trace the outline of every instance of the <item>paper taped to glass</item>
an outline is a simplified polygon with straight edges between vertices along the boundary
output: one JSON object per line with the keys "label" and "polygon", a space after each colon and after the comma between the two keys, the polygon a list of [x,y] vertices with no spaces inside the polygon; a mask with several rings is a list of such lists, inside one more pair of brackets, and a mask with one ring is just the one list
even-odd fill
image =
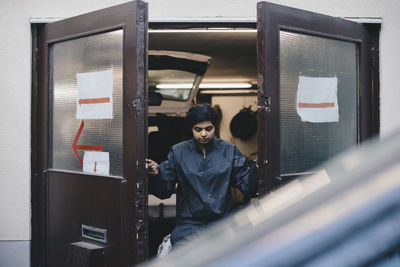
{"label": "paper taped to glass", "polygon": [[113,76],[111,68],[110,70],[101,71],[84,73],[77,73],[77,77],[78,97],[77,102],[76,119],[113,119],[113,103],[112,99],[113,85]]}
{"label": "paper taped to glass", "polygon": [[337,77],[310,77],[300,76],[299,81],[297,95],[297,101],[296,106],[298,115],[300,116],[302,121],[317,123],[330,122],[339,122],[339,113],[337,97],[337,87],[338,81]]}
{"label": "paper taped to glass", "polygon": [[83,172],[96,174],[109,175],[110,171],[109,154],[109,152],[87,151],[85,151],[83,161]]}

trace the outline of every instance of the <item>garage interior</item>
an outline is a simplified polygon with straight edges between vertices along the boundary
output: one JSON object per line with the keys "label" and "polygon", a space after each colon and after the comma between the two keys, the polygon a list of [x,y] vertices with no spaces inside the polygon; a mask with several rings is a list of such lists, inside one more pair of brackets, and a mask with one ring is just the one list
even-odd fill
{"label": "garage interior", "polygon": [[[209,25],[201,27],[184,24],[176,24],[171,27],[167,25],[150,23],[149,30],[149,50],[176,51],[194,53],[208,56],[212,58],[208,69],[204,75],[198,92],[192,103],[208,103],[219,110],[221,117],[219,128],[219,138],[234,143],[248,159],[254,159],[257,155],[257,136],[256,131],[246,140],[232,136],[230,129],[230,121],[241,109],[246,108],[254,114],[257,109],[257,56],[256,45],[257,33],[254,25]],[[163,237],[171,232],[174,226],[175,208],[175,196],[165,200],[161,200],[149,194],[149,248],[150,256],[156,256],[158,246],[161,242]],[[157,114],[157,124],[161,121],[170,128],[179,129],[182,125],[176,122],[181,118],[163,114]],[[160,130],[153,125],[154,117],[151,106],[149,106],[149,133]],[[166,146],[164,155],[165,159],[170,146],[179,141],[191,137],[190,132],[182,135],[181,140],[176,139]],[[156,144],[149,139],[148,148],[150,158]],[[236,197],[240,200],[240,194]]]}

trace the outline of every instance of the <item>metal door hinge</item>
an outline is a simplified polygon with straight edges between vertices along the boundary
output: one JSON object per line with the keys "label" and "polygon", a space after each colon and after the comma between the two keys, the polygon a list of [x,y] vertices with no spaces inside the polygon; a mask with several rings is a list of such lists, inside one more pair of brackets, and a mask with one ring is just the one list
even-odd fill
{"label": "metal door hinge", "polygon": [[265,111],[270,112],[271,110],[271,98],[268,96],[260,96],[259,100],[260,106],[259,104],[258,108],[265,109]]}
{"label": "metal door hinge", "polygon": [[271,98],[269,96],[265,96],[263,97],[264,105],[264,106],[266,110],[267,111],[269,112],[271,108]]}
{"label": "metal door hinge", "polygon": [[137,97],[132,103],[132,105],[136,110],[137,111],[141,111],[142,109],[142,101],[141,97]]}

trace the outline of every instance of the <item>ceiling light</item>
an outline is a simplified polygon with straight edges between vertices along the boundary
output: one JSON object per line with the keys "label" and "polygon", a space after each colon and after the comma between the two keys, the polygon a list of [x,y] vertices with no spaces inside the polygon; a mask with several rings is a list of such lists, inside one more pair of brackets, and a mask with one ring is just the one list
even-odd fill
{"label": "ceiling light", "polygon": [[185,29],[187,30],[177,29],[170,29],[166,30],[162,29],[149,29],[148,32],[151,33],[225,33],[229,32],[236,33],[255,33],[258,31],[255,29],[195,29],[191,30]]}
{"label": "ceiling light", "polygon": [[255,89],[240,89],[236,90],[201,90],[200,93],[205,94],[211,94],[215,95],[224,94],[230,94],[228,95],[235,94],[256,94],[257,92],[257,90]]}
{"label": "ceiling light", "polygon": [[193,84],[189,83],[182,83],[180,84],[158,84],[157,83],[156,88],[161,89],[191,89],[193,86]]}
{"label": "ceiling light", "polygon": [[214,88],[250,88],[253,86],[249,83],[217,83],[213,84],[209,83],[204,83],[206,84],[200,84],[199,88],[205,88],[209,89]]}
{"label": "ceiling light", "polygon": [[[212,83],[214,84],[208,83],[204,83],[206,84],[200,84],[199,88],[203,88],[208,89],[216,88],[220,89],[223,88],[231,88],[235,89],[242,88],[250,88],[253,86],[249,83]],[[185,84],[183,83],[181,84],[160,84],[156,85],[156,88],[161,89],[189,89],[193,87],[193,84],[188,84],[190,83]]]}

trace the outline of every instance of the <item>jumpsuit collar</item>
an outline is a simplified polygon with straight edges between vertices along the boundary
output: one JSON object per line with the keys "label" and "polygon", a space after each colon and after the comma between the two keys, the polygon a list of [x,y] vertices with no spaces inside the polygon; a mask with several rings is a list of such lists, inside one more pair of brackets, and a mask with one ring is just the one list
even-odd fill
{"label": "jumpsuit collar", "polygon": [[[205,145],[206,150],[206,154],[207,154],[213,150],[215,148],[216,144],[216,137],[213,137],[210,141],[210,142]],[[203,154],[203,152],[200,145],[199,144],[194,138],[192,138],[192,142],[194,145],[196,149],[199,153]]]}

